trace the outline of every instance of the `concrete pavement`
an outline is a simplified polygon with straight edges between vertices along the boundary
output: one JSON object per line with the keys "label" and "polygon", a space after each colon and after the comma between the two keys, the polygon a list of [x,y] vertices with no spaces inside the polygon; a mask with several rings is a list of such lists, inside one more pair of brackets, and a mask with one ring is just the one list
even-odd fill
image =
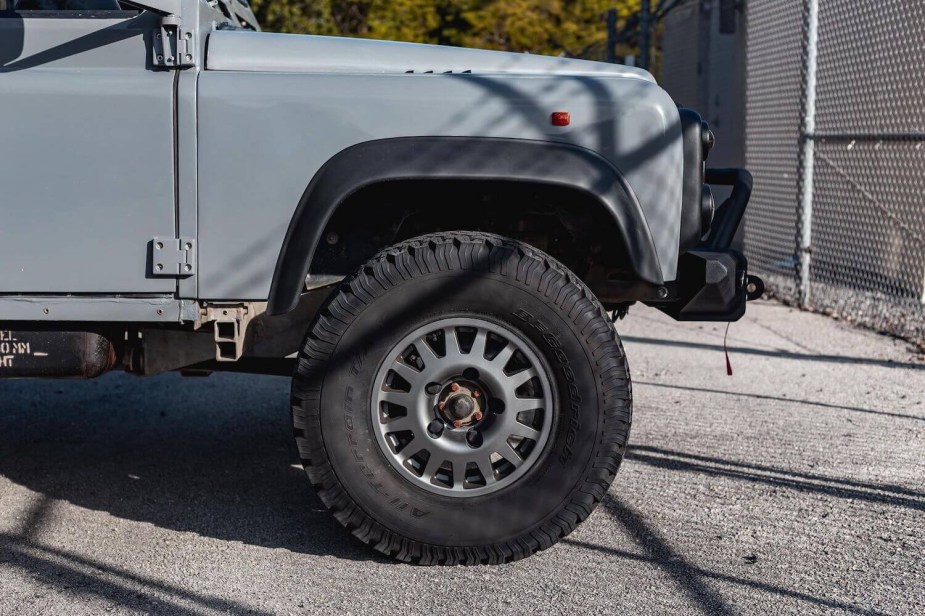
{"label": "concrete pavement", "polygon": [[726,376],[722,348],[724,325],[675,323],[652,309],[635,307],[620,325],[633,373],[636,405],[630,453],[607,499],[591,518],[560,545],[524,561],[500,567],[426,568],[395,564],[360,545],[324,511],[298,466],[287,417],[288,380],[276,377],[217,375],[202,380],[171,375],[145,380],[116,373],[90,382],[0,381],[0,614],[161,613],[181,614],[398,613],[681,613],[923,613],[925,604],[925,364],[905,344],[825,318],[762,301],[730,329],[728,342],[735,375]]}

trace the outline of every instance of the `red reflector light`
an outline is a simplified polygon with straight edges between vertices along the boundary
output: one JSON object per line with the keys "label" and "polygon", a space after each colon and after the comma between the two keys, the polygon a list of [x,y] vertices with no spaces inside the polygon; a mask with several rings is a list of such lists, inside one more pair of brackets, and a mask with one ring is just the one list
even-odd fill
{"label": "red reflector light", "polygon": [[570,112],[563,112],[553,112],[551,115],[551,122],[553,126],[568,126],[570,123]]}

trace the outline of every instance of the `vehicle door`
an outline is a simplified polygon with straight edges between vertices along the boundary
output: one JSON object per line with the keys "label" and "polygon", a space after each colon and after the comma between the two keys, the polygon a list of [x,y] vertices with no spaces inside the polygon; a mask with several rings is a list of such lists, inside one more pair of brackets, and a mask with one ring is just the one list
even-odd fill
{"label": "vehicle door", "polygon": [[151,49],[158,15],[120,6],[116,0],[0,0],[0,294],[174,294],[177,278],[157,274],[151,262],[152,237],[175,237],[177,230],[176,203],[174,71],[154,67]]}

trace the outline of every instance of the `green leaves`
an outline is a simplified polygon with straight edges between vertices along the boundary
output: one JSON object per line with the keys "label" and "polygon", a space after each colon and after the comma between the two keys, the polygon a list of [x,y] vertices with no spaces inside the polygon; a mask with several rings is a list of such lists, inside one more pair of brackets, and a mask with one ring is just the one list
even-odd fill
{"label": "green leaves", "polygon": [[253,0],[252,5],[264,29],[270,31],[365,37],[566,56],[603,57],[606,40],[606,13],[609,8],[617,8],[621,22],[638,8],[639,0]]}

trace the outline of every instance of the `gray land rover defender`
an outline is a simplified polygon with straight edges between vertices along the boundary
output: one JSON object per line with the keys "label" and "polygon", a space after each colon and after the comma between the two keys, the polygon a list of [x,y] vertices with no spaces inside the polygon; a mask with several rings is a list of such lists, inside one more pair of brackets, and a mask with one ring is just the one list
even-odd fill
{"label": "gray land rover defender", "polygon": [[[679,320],[736,320],[762,288],[731,244],[749,199],[751,179],[745,170],[705,168],[714,136],[695,112],[679,108],[645,70],[562,58],[367,40],[262,33],[244,0],[0,0],[0,378],[94,377],[115,369],[138,375],[231,371],[292,375],[291,410],[298,453],[319,496],[346,529],[381,552],[415,563],[496,563],[514,560],[550,546],[574,529],[604,496],[620,465],[630,429],[632,396],[626,358],[612,321],[636,301],[657,307]],[[715,208],[710,185],[731,187],[731,197]]]}

